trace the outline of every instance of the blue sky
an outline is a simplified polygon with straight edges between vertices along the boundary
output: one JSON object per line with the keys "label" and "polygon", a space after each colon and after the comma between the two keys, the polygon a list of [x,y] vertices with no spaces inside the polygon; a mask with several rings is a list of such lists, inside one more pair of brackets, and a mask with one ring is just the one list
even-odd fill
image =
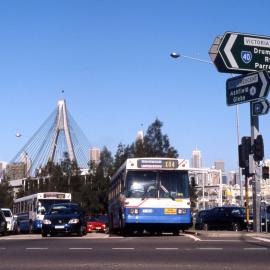
{"label": "blue sky", "polygon": [[[113,154],[119,142],[129,144],[133,142],[142,122],[145,129],[158,117],[163,123],[163,132],[169,136],[171,144],[176,148],[182,158],[190,159],[192,152],[196,147],[202,151],[204,166],[212,166],[215,160],[224,160],[226,170],[237,169],[237,153],[236,108],[226,106],[225,84],[228,74],[219,73],[214,66],[183,58],[175,61],[168,56],[173,50],[183,54],[209,60],[208,51],[215,37],[227,31],[249,33],[270,36],[269,21],[269,4],[268,0],[250,1],[227,1],[133,0],[95,0],[19,1],[1,0],[0,5],[0,78],[1,100],[0,113],[1,117],[0,160],[10,161],[54,109],[63,89],[70,113],[84,132],[92,145],[100,147],[107,146]],[[250,132],[249,105],[244,103],[240,108],[240,136],[248,136]],[[269,129],[269,115],[260,117],[260,130],[264,137],[266,158],[270,158]],[[19,139],[15,137],[16,132],[20,132],[24,135]]]}

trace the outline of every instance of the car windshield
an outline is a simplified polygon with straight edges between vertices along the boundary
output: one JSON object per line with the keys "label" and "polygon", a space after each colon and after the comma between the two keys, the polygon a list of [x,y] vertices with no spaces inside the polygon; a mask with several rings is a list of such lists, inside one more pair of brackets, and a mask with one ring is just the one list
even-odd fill
{"label": "car windshield", "polygon": [[2,212],[3,212],[5,217],[12,217],[11,211],[9,210],[2,210]]}
{"label": "car windshield", "polygon": [[242,216],[246,214],[246,209],[244,208],[232,208],[231,210],[231,214],[235,216]]}
{"label": "car windshield", "polygon": [[98,217],[97,215],[97,220],[103,223],[108,223],[108,216],[106,215],[99,215]]}
{"label": "car windshield", "polygon": [[188,173],[185,171],[129,171],[127,175],[127,179],[126,192],[125,194],[127,198],[174,198],[188,198]]}
{"label": "car windshield", "polygon": [[46,213],[44,212],[48,212],[53,204],[56,204],[63,203],[63,200],[57,200],[49,199],[51,200],[42,199],[38,201],[37,213],[43,215]]}
{"label": "car windshield", "polygon": [[106,215],[99,215],[95,216],[88,216],[87,219],[88,222],[97,222],[108,223],[108,216]]}
{"label": "car windshield", "polygon": [[50,209],[49,214],[51,215],[68,214],[78,214],[80,212],[79,207],[66,205],[55,205]]}
{"label": "car windshield", "polygon": [[92,216],[88,217],[87,216],[87,221],[90,222],[94,222],[98,221],[96,217]]}

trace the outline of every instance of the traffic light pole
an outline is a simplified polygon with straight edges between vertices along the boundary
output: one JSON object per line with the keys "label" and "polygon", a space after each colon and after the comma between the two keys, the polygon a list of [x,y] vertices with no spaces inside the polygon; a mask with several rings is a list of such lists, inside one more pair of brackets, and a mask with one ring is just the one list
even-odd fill
{"label": "traffic light pole", "polygon": [[[253,231],[256,232],[260,232],[260,213],[261,195],[260,170],[258,166],[256,164],[254,160],[254,152],[251,156],[249,164],[249,168],[251,175],[252,173],[253,196]],[[250,101],[250,109],[251,131],[251,146],[253,150],[254,148],[254,141],[257,137],[259,134],[259,117],[252,114],[252,104]]]}
{"label": "traffic light pole", "polygon": [[248,184],[249,184],[248,182],[248,178],[249,177],[245,176],[245,195],[246,209],[246,213],[247,227],[248,231],[250,227],[249,224],[250,226],[250,216],[249,203],[249,199]]}

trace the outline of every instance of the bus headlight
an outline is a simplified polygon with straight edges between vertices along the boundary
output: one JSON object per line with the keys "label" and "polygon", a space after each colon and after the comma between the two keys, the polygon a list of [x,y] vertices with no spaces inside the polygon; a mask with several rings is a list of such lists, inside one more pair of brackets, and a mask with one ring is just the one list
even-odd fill
{"label": "bus headlight", "polygon": [[129,211],[129,212],[131,215],[135,215],[139,214],[139,209],[137,208],[131,208]]}
{"label": "bus headlight", "polygon": [[177,214],[182,215],[186,214],[187,213],[187,209],[183,208],[179,208],[178,210],[177,208]]}
{"label": "bus headlight", "polygon": [[79,219],[72,219],[67,223],[72,224],[74,224],[79,223]]}
{"label": "bus headlight", "polygon": [[47,225],[51,224],[51,221],[47,219],[44,219],[43,222],[43,224]]}

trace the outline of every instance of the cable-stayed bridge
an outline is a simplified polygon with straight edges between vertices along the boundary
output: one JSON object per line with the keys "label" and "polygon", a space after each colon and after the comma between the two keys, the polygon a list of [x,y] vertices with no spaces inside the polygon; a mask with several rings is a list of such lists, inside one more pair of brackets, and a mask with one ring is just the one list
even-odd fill
{"label": "cable-stayed bridge", "polygon": [[65,159],[67,155],[70,160],[77,163],[78,167],[84,169],[88,167],[88,160],[89,162],[88,153],[90,148],[90,144],[88,140],[68,111],[65,100],[59,100],[56,108],[16,155],[12,160],[10,164],[21,164],[25,166],[25,171],[26,177],[31,176],[35,176],[38,171],[50,161],[56,164],[60,164]]}

